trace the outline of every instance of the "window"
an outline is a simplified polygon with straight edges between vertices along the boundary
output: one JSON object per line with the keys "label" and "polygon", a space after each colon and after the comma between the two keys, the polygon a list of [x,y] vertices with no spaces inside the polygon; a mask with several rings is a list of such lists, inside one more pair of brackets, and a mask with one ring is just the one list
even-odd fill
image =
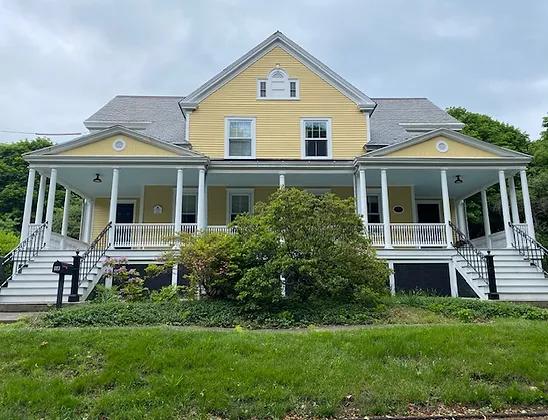
{"label": "window", "polygon": [[183,193],[182,210],[182,223],[196,223],[197,217],[196,219],[197,211],[197,197],[196,193]]}
{"label": "window", "polygon": [[254,158],[255,152],[255,120],[250,118],[227,118],[225,125],[225,158]]}
{"label": "window", "polygon": [[303,158],[329,158],[331,155],[331,134],[330,119],[306,119],[302,121],[302,138],[303,136],[302,152]]}
{"label": "window", "polygon": [[367,195],[368,220],[368,222],[373,223],[381,223],[381,218],[379,202],[379,195]]}
{"label": "window", "polygon": [[299,79],[290,79],[287,73],[282,69],[277,67],[271,71],[266,79],[257,79],[257,99],[276,100],[299,100]]}
{"label": "window", "polygon": [[229,191],[228,202],[228,219],[231,223],[238,215],[252,212],[253,194],[252,190],[236,190],[232,191]]}
{"label": "window", "polygon": [[291,98],[295,98],[297,96],[297,92],[296,83],[295,81],[290,81],[290,96]]}

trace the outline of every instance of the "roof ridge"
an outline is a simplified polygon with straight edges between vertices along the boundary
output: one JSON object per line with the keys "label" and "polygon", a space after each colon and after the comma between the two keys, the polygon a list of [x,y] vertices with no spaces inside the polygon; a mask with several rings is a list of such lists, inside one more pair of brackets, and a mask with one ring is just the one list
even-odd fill
{"label": "roof ridge", "polygon": [[141,98],[175,98],[173,99],[185,98],[185,96],[181,95],[137,95],[121,94],[119,95],[114,96],[117,97],[122,97]]}
{"label": "roof ridge", "polygon": [[430,100],[426,97],[371,97],[371,99],[376,100],[414,100],[419,99]]}

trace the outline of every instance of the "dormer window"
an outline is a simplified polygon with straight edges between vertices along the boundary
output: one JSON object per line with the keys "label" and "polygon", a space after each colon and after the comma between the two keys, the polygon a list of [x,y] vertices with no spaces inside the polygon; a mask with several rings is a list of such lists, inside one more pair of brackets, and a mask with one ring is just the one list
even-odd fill
{"label": "dormer window", "polygon": [[259,79],[257,82],[257,99],[278,100],[295,100],[299,99],[299,81],[296,79],[289,78],[287,74],[283,69],[276,67],[269,74],[267,79]]}

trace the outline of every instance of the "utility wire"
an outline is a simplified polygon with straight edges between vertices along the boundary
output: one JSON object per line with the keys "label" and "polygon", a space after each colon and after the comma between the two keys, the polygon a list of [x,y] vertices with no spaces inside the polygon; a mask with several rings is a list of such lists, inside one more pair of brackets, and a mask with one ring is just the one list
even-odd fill
{"label": "utility wire", "polygon": [[0,130],[0,133],[19,134],[28,134],[40,136],[61,136],[76,135],[80,135],[83,133],[78,132],[58,133],[50,133],[30,132],[19,131],[9,130]]}

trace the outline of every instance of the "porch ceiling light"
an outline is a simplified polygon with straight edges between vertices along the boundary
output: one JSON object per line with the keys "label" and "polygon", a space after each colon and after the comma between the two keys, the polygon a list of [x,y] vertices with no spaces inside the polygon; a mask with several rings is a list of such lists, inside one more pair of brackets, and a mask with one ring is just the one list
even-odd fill
{"label": "porch ceiling light", "polygon": [[454,182],[456,184],[462,184],[463,182],[461,175],[456,175],[456,178]]}
{"label": "porch ceiling light", "polygon": [[95,178],[93,180],[94,183],[101,183],[102,181],[101,177],[100,179],[100,175],[101,174],[97,173]]}

